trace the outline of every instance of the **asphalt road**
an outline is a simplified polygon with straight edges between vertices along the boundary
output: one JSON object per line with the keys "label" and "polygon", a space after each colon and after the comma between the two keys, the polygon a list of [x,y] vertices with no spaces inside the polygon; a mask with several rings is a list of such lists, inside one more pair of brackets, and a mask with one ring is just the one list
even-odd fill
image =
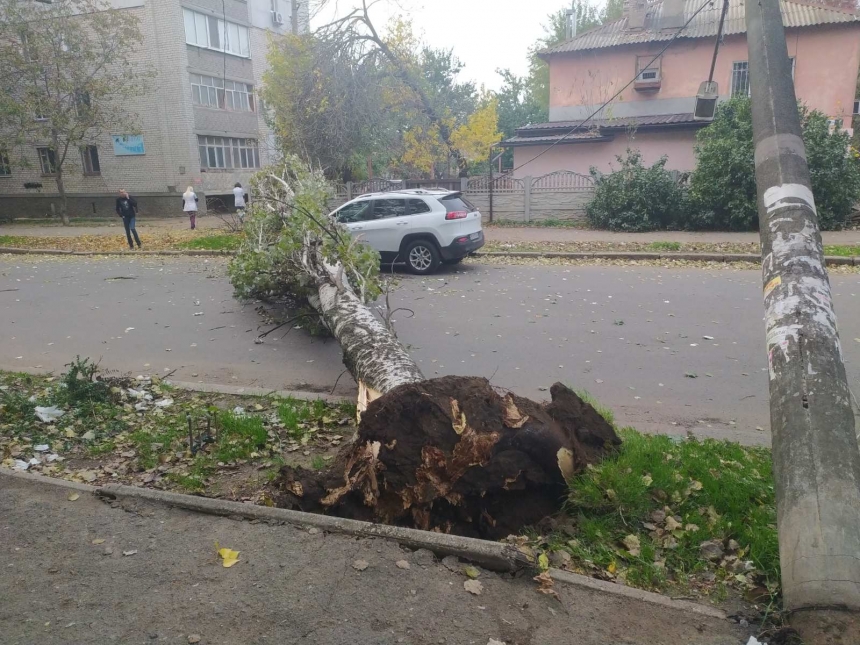
{"label": "asphalt road", "polygon": [[[767,378],[759,273],[755,271],[608,266],[508,266],[468,264],[444,274],[424,279],[401,275],[391,305],[413,309],[396,315],[398,333],[428,377],[449,374],[486,375],[494,384],[533,398],[545,398],[556,380],[587,390],[615,412],[617,422],[647,431],[683,434],[688,431],[752,443],[769,443]],[[76,355],[93,357],[106,368],[133,373],[174,371],[174,380],[328,392],[343,371],[337,343],[310,338],[301,329],[279,330],[255,345],[256,335],[272,326],[255,309],[260,303],[243,304],[233,300],[223,261],[196,258],[128,259],[19,258],[0,258],[0,368],[58,370]],[[832,279],[850,382],[854,384],[860,373],[860,275],[835,275]],[[335,393],[350,395],[355,387],[347,374],[341,377]]]}

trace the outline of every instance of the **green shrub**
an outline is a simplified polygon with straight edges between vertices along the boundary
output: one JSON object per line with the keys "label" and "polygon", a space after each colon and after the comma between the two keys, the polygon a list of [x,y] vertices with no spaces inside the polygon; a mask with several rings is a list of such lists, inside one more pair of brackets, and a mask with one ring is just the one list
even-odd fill
{"label": "green shrub", "polygon": [[[696,150],[697,164],[690,181],[691,212],[686,227],[696,229],[737,230],[753,230],[758,228],[757,200],[752,123],[750,100],[744,96],[720,104],[713,123],[698,133]],[[849,155],[849,136],[837,129],[831,133],[828,118],[820,112],[800,107],[803,134],[821,228],[827,230],[845,227],[854,203],[860,198],[860,165],[853,155]]]}
{"label": "green shrub", "polygon": [[621,167],[615,172],[603,175],[592,166],[591,173],[595,180],[595,195],[586,208],[587,217],[593,227],[617,231],[646,231],[669,228],[677,224],[684,214],[686,199],[684,190],[665,167],[668,158],[664,157],[649,167],[643,164],[641,153],[637,150],[628,149],[625,156],[616,157]]}

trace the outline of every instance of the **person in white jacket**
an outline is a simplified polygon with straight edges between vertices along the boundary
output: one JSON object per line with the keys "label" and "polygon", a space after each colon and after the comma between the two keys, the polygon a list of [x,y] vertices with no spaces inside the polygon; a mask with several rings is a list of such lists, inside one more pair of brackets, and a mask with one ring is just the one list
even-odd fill
{"label": "person in white jacket", "polygon": [[193,231],[196,227],[196,219],[198,208],[198,198],[192,186],[188,186],[186,192],[182,195],[183,199],[183,211],[188,214],[190,221],[190,227]]}
{"label": "person in white jacket", "polygon": [[244,220],[245,210],[248,199],[247,193],[238,181],[233,188],[234,200],[234,204],[241,224]]}

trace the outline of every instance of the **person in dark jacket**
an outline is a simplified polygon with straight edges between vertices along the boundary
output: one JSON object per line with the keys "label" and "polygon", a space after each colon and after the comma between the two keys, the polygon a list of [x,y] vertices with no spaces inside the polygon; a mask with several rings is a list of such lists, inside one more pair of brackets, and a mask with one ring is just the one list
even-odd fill
{"label": "person in dark jacket", "polygon": [[134,245],[132,241],[132,233],[138,248],[141,248],[141,242],[136,230],[136,216],[138,212],[138,206],[136,201],[125,189],[119,190],[119,196],[116,200],[116,213],[122,218],[128,242],[130,249],[134,250]]}

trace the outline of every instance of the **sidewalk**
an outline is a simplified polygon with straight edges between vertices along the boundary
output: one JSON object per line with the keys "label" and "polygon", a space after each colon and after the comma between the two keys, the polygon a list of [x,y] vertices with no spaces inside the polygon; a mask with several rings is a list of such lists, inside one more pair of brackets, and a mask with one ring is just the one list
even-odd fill
{"label": "sidewalk", "polygon": [[[665,231],[642,233],[624,233],[585,229],[536,227],[522,228],[487,226],[485,230],[485,237],[488,242],[529,243],[552,242],[560,243],[581,242],[602,242],[612,244],[664,242],[679,242],[683,244],[750,244],[759,243],[759,232],[699,232]],[[826,232],[822,234],[824,245],[853,245],[860,244],[860,230]]]}
{"label": "sidewalk", "polygon": [[[560,600],[537,593],[530,577],[481,572],[482,594],[472,595],[464,590],[465,577],[446,568],[427,551],[408,552],[391,542],[209,516],[140,502],[128,507],[110,506],[85,492],[71,502],[68,489],[1,476],[0,538],[5,554],[0,586],[0,640],[7,645],[189,643],[234,645],[311,643],[324,645],[433,644],[517,645],[555,643],[649,645],[733,645],[746,643],[751,628],[582,588],[556,584]],[[240,551],[238,564],[229,569],[220,566],[214,543]],[[358,572],[354,561],[365,560],[368,568]]]}

